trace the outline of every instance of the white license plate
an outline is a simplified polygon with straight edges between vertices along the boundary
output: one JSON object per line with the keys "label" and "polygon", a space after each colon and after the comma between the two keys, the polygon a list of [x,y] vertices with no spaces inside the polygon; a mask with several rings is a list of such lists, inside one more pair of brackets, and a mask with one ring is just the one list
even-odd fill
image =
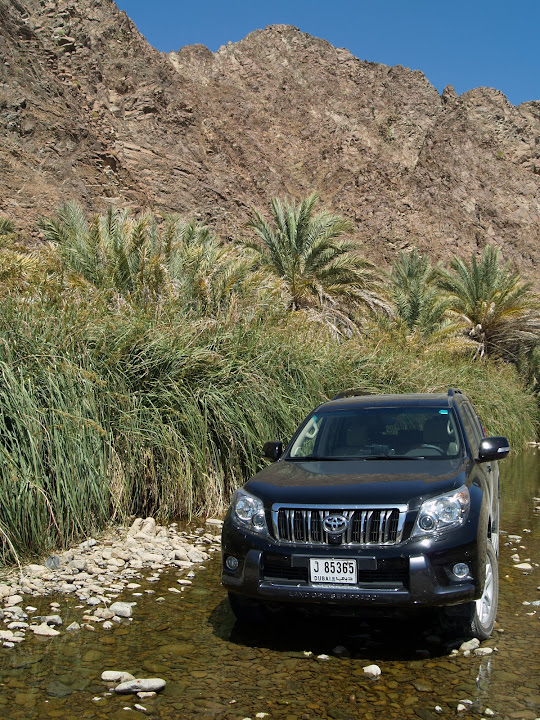
{"label": "white license plate", "polygon": [[354,584],[357,582],[357,564],[355,560],[310,558],[310,577],[312,583]]}

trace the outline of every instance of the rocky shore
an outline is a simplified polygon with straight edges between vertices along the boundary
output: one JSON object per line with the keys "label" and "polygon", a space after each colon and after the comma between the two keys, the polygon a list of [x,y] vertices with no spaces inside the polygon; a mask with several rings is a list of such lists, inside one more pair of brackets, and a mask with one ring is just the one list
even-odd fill
{"label": "rocky shore", "polygon": [[[44,636],[60,635],[65,624],[59,613],[60,603],[50,602],[50,614],[36,615],[37,608],[28,603],[29,598],[39,598],[49,595],[70,595],[78,598],[79,604],[75,606],[80,612],[80,620],[70,623],[64,630],[72,632],[84,629],[94,631],[97,627],[110,631],[125,622],[131,622],[137,603],[115,601],[124,590],[130,591],[132,597],[136,597],[144,574],[145,584],[157,581],[164,569],[177,568],[177,584],[168,591],[180,594],[190,585],[196,571],[220,546],[221,520],[207,519],[204,526],[190,532],[179,529],[176,522],[166,527],[157,525],[153,518],[137,518],[130,528],[119,528],[97,539],[89,538],[79,545],[60,554],[47,557],[42,564],[30,564],[20,568],[18,574],[12,572],[0,581],[0,616],[5,628],[0,631],[0,640],[6,649],[24,641],[29,632]],[[143,592],[153,594],[153,590],[147,587]]]}

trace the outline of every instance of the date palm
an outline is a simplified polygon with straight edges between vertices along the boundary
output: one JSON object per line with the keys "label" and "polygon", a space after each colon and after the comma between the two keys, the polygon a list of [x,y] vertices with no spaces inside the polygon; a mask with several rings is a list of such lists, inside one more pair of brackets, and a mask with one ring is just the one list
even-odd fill
{"label": "date palm", "polygon": [[463,332],[476,342],[479,355],[495,354],[510,360],[516,360],[521,354],[530,352],[538,345],[540,336],[540,304],[532,292],[532,284],[522,280],[519,274],[511,269],[510,264],[501,265],[499,250],[488,245],[479,259],[473,254],[469,263],[456,257],[450,264],[450,269],[440,269],[438,284],[447,294],[450,312],[460,324]]}
{"label": "date palm", "polygon": [[[110,209],[106,214],[93,217],[88,221],[81,207],[74,202],[63,206],[56,216],[41,223],[46,238],[56,246],[64,266],[78,277],[100,289],[112,290],[131,303],[148,306],[162,300],[172,300],[184,310],[201,315],[215,315],[227,310],[243,295],[249,294],[250,285],[256,281],[252,278],[250,258],[239,256],[235,250],[221,243],[209,229],[193,220],[186,222],[175,216],[163,219],[147,212],[133,217],[128,211]],[[262,285],[259,280],[256,284],[258,291]]]}
{"label": "date palm", "polygon": [[378,293],[378,277],[374,265],[360,256],[354,243],[343,239],[343,235],[352,231],[353,223],[340,216],[324,211],[314,214],[314,207],[318,199],[317,194],[313,194],[299,204],[274,198],[271,203],[273,223],[267,221],[260,211],[254,209],[248,227],[256,234],[256,240],[243,240],[243,245],[257,251],[257,265],[278,278],[287,297],[290,310],[315,310],[323,316],[348,324],[351,312],[361,305],[375,307],[384,305]]}
{"label": "date palm", "polygon": [[409,253],[401,252],[399,258],[394,262],[390,277],[392,299],[395,306],[396,320],[405,326],[408,332],[416,332],[423,335],[429,335],[440,329],[446,324],[446,313],[448,302],[435,284],[437,274],[427,257],[419,254],[416,249]]}

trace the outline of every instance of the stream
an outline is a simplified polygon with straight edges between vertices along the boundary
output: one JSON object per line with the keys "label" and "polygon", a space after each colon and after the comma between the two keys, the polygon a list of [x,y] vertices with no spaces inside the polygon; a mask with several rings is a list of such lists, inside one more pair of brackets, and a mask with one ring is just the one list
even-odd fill
{"label": "stream", "polygon": [[[67,632],[52,638],[33,636],[12,649],[0,648],[0,716],[2,720],[39,718],[133,720],[143,717],[180,720],[209,718],[236,720],[263,718],[282,720],[361,720],[418,718],[493,717],[502,719],[533,720],[540,717],[539,667],[540,606],[531,604],[540,600],[540,515],[532,498],[540,495],[540,450],[531,450],[501,463],[501,496],[500,599],[497,625],[492,637],[481,645],[489,655],[452,653],[452,644],[441,638],[436,622],[427,614],[418,617],[320,618],[290,622],[283,620],[256,631],[236,624],[220,581],[220,559],[217,553],[197,571],[192,585],[181,595],[168,590],[176,581],[175,570],[165,570],[157,582],[143,581],[138,595],[126,590],[118,600],[135,601],[133,620],[110,630]],[[141,699],[134,695],[116,695],[100,678],[104,670],[124,670],[139,678],[163,677],[167,684],[155,697]],[[58,602],[65,627],[77,616],[76,599],[65,595],[26,599],[42,613],[50,612],[49,603]],[[379,678],[369,678],[362,668],[375,663],[382,670]],[[531,572],[516,568],[515,555],[532,564]]]}

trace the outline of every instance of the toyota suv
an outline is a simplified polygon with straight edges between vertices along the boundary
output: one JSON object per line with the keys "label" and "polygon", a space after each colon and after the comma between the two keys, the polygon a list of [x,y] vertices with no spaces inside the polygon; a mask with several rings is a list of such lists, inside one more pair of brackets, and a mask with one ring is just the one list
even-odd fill
{"label": "toyota suv", "polygon": [[269,612],[295,605],[305,610],[361,613],[364,608],[438,608],[456,633],[484,639],[491,635],[497,610],[498,586],[499,476],[497,462],[511,450],[505,437],[487,437],[470,400],[456,388],[445,394],[364,395],[350,390],[317,407],[301,425],[285,451],[279,441],[264,444],[264,455],[273,462],[235,493],[224,522],[222,537],[222,583],[229,593],[231,607],[239,621],[258,622],[267,617]]}

